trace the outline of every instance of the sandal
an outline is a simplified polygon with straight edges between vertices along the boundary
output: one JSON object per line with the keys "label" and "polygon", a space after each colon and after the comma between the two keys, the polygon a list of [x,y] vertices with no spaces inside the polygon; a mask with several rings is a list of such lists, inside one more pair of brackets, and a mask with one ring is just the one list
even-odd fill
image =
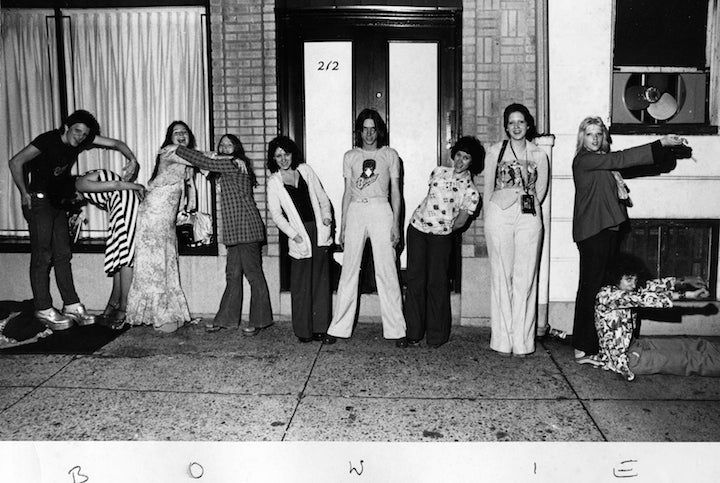
{"label": "sandal", "polygon": [[110,324],[110,328],[114,330],[121,330],[125,328],[129,324],[126,320],[126,311],[118,309],[115,313],[112,319],[112,323]]}
{"label": "sandal", "polygon": [[108,302],[102,314],[103,319],[104,318],[109,319],[113,318],[113,317],[115,313],[119,309],[119,305],[116,305],[111,302]]}

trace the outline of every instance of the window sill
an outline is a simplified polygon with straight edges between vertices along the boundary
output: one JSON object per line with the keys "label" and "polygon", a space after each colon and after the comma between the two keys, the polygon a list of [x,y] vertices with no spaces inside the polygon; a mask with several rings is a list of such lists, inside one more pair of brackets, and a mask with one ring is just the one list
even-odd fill
{"label": "window sill", "polygon": [[[0,236],[0,253],[30,253],[30,241],[29,237],[15,236]],[[105,239],[96,239],[88,238],[78,240],[72,247],[72,253],[104,253],[105,247]],[[218,256],[218,247],[216,241],[211,244],[202,246],[194,247],[179,246],[179,254],[183,256]]]}
{"label": "window sill", "polygon": [[630,134],[651,135],[660,134],[658,135],[669,134],[692,135],[714,135],[718,134],[718,127],[709,125],[693,124],[626,124],[616,123],[610,125],[609,130],[611,134]]}

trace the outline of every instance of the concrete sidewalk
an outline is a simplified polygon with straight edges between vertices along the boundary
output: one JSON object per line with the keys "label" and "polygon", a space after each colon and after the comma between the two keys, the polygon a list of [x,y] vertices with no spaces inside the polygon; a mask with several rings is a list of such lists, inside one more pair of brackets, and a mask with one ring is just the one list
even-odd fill
{"label": "concrete sidewalk", "polygon": [[289,321],[281,321],[254,337],[243,337],[240,331],[228,330],[207,334],[201,326],[189,326],[171,335],[161,335],[148,328],[133,328],[91,356],[39,355],[0,355],[0,440],[317,441],[457,442],[532,441],[703,441],[720,442],[720,378],[664,376],[640,376],[628,383],[615,374],[573,363],[571,347],[552,340],[538,344],[536,353],[524,359],[500,357],[488,348],[489,329],[455,326],[449,343],[435,350],[424,346],[397,349],[392,341],[383,340],[380,324],[358,324],[353,337],[328,346],[315,342],[301,345],[294,336]]}

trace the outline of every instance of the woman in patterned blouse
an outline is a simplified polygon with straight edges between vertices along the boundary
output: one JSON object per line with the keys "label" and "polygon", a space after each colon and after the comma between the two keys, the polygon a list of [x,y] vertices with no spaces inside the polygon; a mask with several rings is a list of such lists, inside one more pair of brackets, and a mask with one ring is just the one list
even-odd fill
{"label": "woman in patterned blouse", "polygon": [[451,149],[452,167],[439,166],[433,170],[430,176],[428,193],[413,214],[407,230],[407,286],[405,316],[407,327],[407,340],[409,345],[417,345],[425,336],[429,347],[438,347],[448,341],[451,327],[449,267],[454,238],[453,233],[464,227],[470,215],[476,211],[480,202],[480,197],[471,177],[483,170],[484,163],[484,149],[476,137],[461,137]]}
{"label": "woman in patterned blouse", "polygon": [[641,262],[632,256],[621,256],[613,274],[610,274],[615,283],[602,287],[596,297],[595,308],[595,326],[598,336],[600,349],[597,355],[587,356],[593,360],[592,365],[599,366],[606,370],[614,371],[630,381],[636,377],[628,365],[629,350],[637,320],[636,309],[643,307],[662,308],[669,307],[682,295],[677,291],[683,286],[696,289],[681,293],[684,298],[693,299],[703,296],[707,291],[697,277],[679,278],[671,277],[649,280],[638,289],[638,274],[642,272]]}

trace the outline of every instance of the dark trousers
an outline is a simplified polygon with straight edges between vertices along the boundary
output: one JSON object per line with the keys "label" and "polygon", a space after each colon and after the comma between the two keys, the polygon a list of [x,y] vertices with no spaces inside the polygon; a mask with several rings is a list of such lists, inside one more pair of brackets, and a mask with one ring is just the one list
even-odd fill
{"label": "dark trousers", "polygon": [[45,198],[39,198],[33,194],[30,211],[23,211],[28,221],[31,245],[30,280],[36,310],[48,309],[53,305],[50,293],[49,268],[54,268],[57,285],[65,306],[79,302],[79,298],[75,290],[70,261],[72,257],[67,214],[63,209],[54,206]]}
{"label": "dark trousers", "polygon": [[451,328],[451,317],[449,275],[450,258],[453,244],[453,235],[440,235],[426,234],[409,225],[407,233],[407,268],[406,272],[407,286],[405,312],[408,339],[421,340],[427,335],[427,344],[442,344],[448,341]]}
{"label": "dark trousers", "polygon": [[588,354],[596,354],[599,350],[598,337],[594,322],[594,313],[595,297],[606,281],[606,272],[609,266],[616,260],[618,248],[618,231],[606,229],[587,239],[577,243],[580,257],[579,276],[579,283],[575,305],[573,332],[573,347]]}
{"label": "dark trousers", "polygon": [[219,310],[214,319],[215,325],[231,328],[235,328],[240,324],[243,298],[243,275],[247,278],[251,288],[250,311],[250,326],[257,327],[264,327],[272,322],[272,312],[267,284],[262,267],[261,242],[252,242],[227,246],[226,281],[226,287],[222,297]]}
{"label": "dark trousers", "polygon": [[304,338],[311,337],[313,333],[326,333],[331,320],[330,255],[329,247],[318,247],[315,222],[309,222],[304,225],[309,236],[312,248],[312,257],[303,259],[291,259],[291,272],[290,276],[292,309],[292,323],[295,336]]}

